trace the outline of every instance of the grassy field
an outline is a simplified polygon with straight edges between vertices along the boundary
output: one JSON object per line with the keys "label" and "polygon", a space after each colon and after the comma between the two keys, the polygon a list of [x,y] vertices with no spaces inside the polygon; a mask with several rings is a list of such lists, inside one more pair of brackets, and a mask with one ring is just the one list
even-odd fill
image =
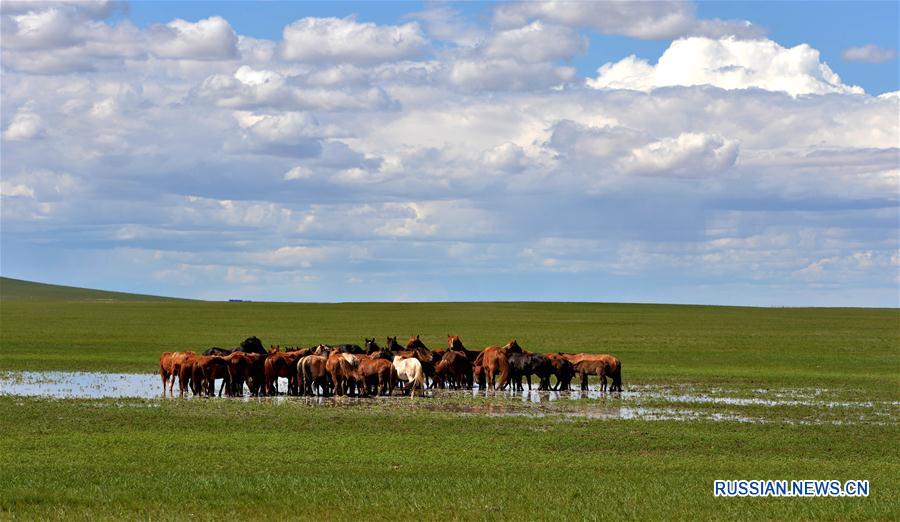
{"label": "grassy field", "polygon": [[[176,518],[499,519],[883,519],[900,519],[900,422],[900,311],[885,309],[771,309],[687,306],[556,303],[317,304],[200,302],[39,287],[4,279],[0,283],[0,370],[87,370],[113,372],[154,372],[159,351],[234,345],[251,334],[270,344],[302,345],[320,342],[361,342],[363,337],[420,334],[428,346],[441,347],[448,333],[458,333],[471,349],[516,338],[527,350],[610,352],[622,358],[625,387],[700,389],[714,396],[718,387],[746,397],[806,395],[822,400],[775,405],[706,403],[690,406],[712,418],[746,418],[754,421],[592,419],[580,410],[635,405],[634,399],[573,400],[527,407],[504,396],[452,400],[442,409],[444,399],[337,401],[322,406],[293,401],[82,399],[54,400],[0,396],[0,516],[30,519]],[[717,499],[712,496],[713,479],[870,479],[871,496],[861,499]],[[656,395],[636,405],[663,408],[680,406]]]}
{"label": "grassy field", "polygon": [[[292,402],[80,400],[56,401],[0,398],[0,418],[16,420],[0,426],[0,509],[28,518],[139,518],[340,519],[344,520],[397,519],[733,519],[897,519],[900,484],[896,426],[807,426],[685,422],[600,421],[563,417],[489,417],[428,411],[396,401],[364,407],[313,407]],[[723,478],[803,478],[870,479],[872,486],[869,498],[775,499],[713,498],[711,481]]]}
{"label": "grassy field", "polygon": [[900,309],[792,309],[620,304],[551,303],[370,303],[346,304],[239,303],[123,298],[113,293],[105,300],[93,291],[83,294],[64,287],[36,290],[0,281],[0,313],[2,317],[0,370],[82,370],[120,372],[152,372],[157,368],[159,352],[182,350],[202,350],[211,346],[234,346],[250,335],[258,335],[265,344],[300,345],[347,342],[362,344],[364,337],[408,336],[419,334],[430,347],[445,347],[447,333],[459,334],[470,350],[515,339],[530,351],[606,352],[620,357],[626,382],[689,382],[741,384],[757,386],[821,386],[863,391],[885,397],[896,396],[900,381]]}

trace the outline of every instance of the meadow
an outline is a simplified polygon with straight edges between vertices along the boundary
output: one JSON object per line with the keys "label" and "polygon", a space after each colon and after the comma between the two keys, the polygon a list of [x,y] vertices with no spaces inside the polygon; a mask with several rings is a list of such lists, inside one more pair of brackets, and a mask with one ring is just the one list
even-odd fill
{"label": "meadow", "polygon": [[[183,518],[472,519],[883,519],[900,519],[900,425],[897,421],[900,393],[900,311],[892,309],[772,309],[690,306],[563,303],[304,304],[282,303],[214,303],[84,291],[2,279],[0,289],[0,371],[39,370],[154,373],[160,351],[234,345],[249,335],[258,335],[266,345],[361,342],[364,337],[420,334],[429,347],[442,347],[448,333],[459,334],[470,349],[517,339],[526,350],[608,352],[622,359],[625,389],[698,390],[757,398],[806,394],[822,400],[790,403],[703,403],[691,407],[708,415],[700,419],[595,418],[584,413],[633,403],[634,399],[577,399],[533,405],[505,395],[415,399],[335,400],[320,404],[301,400],[43,399],[0,395],[0,516],[26,519]],[[869,498],[713,498],[713,479],[868,479],[872,484]],[[673,407],[663,396],[639,402],[641,407]]]}

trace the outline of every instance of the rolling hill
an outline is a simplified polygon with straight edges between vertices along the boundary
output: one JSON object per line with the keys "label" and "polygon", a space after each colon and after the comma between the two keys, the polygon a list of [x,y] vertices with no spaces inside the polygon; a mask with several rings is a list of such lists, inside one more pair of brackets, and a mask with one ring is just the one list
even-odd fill
{"label": "rolling hill", "polygon": [[119,302],[175,300],[179,299],[165,297],[90,289],[34,282],[5,277],[0,277],[0,301],[96,301]]}

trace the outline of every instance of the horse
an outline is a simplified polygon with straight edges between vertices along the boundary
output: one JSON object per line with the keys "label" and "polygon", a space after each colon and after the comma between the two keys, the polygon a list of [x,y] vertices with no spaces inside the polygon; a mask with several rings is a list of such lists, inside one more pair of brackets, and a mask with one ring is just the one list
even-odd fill
{"label": "horse", "polygon": [[354,372],[360,362],[353,355],[334,350],[328,357],[326,361],[326,369],[334,384],[335,395],[341,396],[349,393],[349,388],[354,376]]}
{"label": "horse", "polygon": [[169,379],[171,378],[173,385],[175,376],[172,372],[172,364],[173,352],[163,352],[160,356],[159,360],[160,368],[159,372],[162,380],[163,396],[166,396],[166,390]]}
{"label": "horse", "polygon": [[332,347],[343,353],[354,354],[365,354],[365,352],[359,345],[353,344],[339,344]]}
{"label": "horse", "polygon": [[443,378],[451,389],[472,388],[474,379],[472,364],[462,352],[449,350],[443,354],[441,361],[436,366],[436,375],[438,372],[438,366],[442,367],[441,373]]}
{"label": "horse", "polygon": [[[163,381],[163,388],[164,394],[167,381],[169,385],[169,393],[172,394],[176,375],[181,379],[181,367],[185,360],[190,357],[197,356],[191,350],[186,352],[164,352],[160,358],[160,374]],[[180,389],[184,389],[184,386],[180,384]]]}
{"label": "horse", "polygon": [[370,355],[377,352],[381,352],[382,348],[378,345],[375,338],[371,338],[373,339],[365,338],[364,346],[364,350],[366,354]]}
{"label": "horse", "polygon": [[410,396],[414,398],[417,385],[423,394],[425,386],[425,379],[421,361],[413,357],[408,358],[404,358],[398,355],[393,358],[393,365],[396,371],[398,379],[409,383],[410,392]]}
{"label": "horse", "polygon": [[545,355],[552,366],[553,372],[557,379],[557,382],[553,390],[565,391],[571,389],[571,382],[575,372],[571,362],[560,353],[547,353]]}
{"label": "horse", "polygon": [[366,357],[357,356],[359,363],[354,373],[357,383],[358,395],[367,395],[374,391],[375,395],[391,395],[396,384],[397,378],[397,373],[391,362],[382,358]]}
{"label": "horse", "polygon": [[297,383],[297,362],[301,356],[301,351],[289,352],[280,352],[276,346],[272,346],[269,351],[264,363],[265,389],[265,393],[269,395],[274,395],[279,393],[277,383],[279,377],[288,378],[288,394],[296,394],[298,390]]}
{"label": "horse", "polygon": [[553,372],[553,368],[549,360],[545,355],[526,352],[515,352],[506,354],[510,370],[510,376],[514,391],[520,391],[523,389],[522,384],[523,375],[527,380],[529,392],[531,389],[531,376],[536,374],[539,378],[539,383],[538,390],[549,390],[549,380],[550,376]]}
{"label": "horse", "polygon": [[480,352],[466,349],[458,336],[447,334],[447,340],[448,350],[460,352],[464,354],[468,360],[472,363],[476,360]]}
{"label": "horse", "polygon": [[234,396],[239,396],[243,395],[243,389],[245,382],[252,396],[260,395],[263,390],[263,384],[265,379],[264,368],[264,363],[266,356],[255,353],[244,352],[235,350],[225,358],[229,361],[229,370],[231,374],[231,383],[229,389],[229,395]]}
{"label": "horse", "polygon": [[621,363],[618,358],[611,355],[605,354],[600,355],[594,354],[579,353],[577,354],[562,354],[572,365],[575,371],[581,375],[581,390],[586,391],[588,388],[588,379],[590,375],[596,374],[600,381],[600,391],[607,391],[607,376],[611,378],[613,382],[608,391],[622,391],[621,368]]}
{"label": "horse", "polygon": [[[485,389],[504,389],[508,383],[509,375],[509,366],[507,355],[509,348],[516,341],[512,341],[503,347],[493,346],[486,347],[479,355],[475,362],[475,367],[480,367],[484,373]],[[498,372],[500,376],[499,383],[494,379]]]}
{"label": "horse", "polygon": [[303,394],[314,395],[317,390],[321,396],[330,394],[330,387],[329,377],[326,368],[327,357],[313,354],[302,358],[298,362],[298,384]]}
{"label": "horse", "polygon": [[253,336],[242,341],[238,347],[233,349],[229,349],[218,347],[212,347],[203,352],[202,355],[210,356],[214,355],[223,356],[227,356],[235,352],[252,353],[262,354],[263,355],[267,353],[264,348],[260,340],[257,337]]}
{"label": "horse", "polygon": [[231,354],[234,350],[217,347],[212,347],[201,353],[204,356],[226,356]]}
{"label": "horse", "polygon": [[198,395],[201,391],[199,387],[202,381],[202,372],[199,376],[201,380],[197,382],[194,378],[194,372],[197,359],[200,357],[193,352],[181,352],[180,361],[176,363],[179,380],[180,396],[184,396],[186,391],[190,389],[194,395]]}
{"label": "horse", "polygon": [[240,343],[240,345],[233,351],[238,351],[246,353],[253,353],[262,355],[266,355],[267,353],[260,339],[255,336],[251,336]]}
{"label": "horse", "polygon": [[227,383],[230,388],[231,376],[229,369],[229,360],[221,356],[199,356],[195,361],[193,372],[193,379],[199,381],[197,385],[200,390],[206,392],[207,396],[215,396],[215,380],[219,378],[223,378],[223,384],[219,391],[220,398]]}

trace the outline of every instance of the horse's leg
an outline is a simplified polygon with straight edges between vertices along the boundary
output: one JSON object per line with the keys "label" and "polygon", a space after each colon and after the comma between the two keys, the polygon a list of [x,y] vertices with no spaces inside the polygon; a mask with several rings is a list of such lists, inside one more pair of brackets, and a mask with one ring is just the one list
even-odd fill
{"label": "horse's leg", "polygon": [[531,374],[526,374],[526,378],[528,386],[528,390],[531,391],[532,387],[531,382]]}

